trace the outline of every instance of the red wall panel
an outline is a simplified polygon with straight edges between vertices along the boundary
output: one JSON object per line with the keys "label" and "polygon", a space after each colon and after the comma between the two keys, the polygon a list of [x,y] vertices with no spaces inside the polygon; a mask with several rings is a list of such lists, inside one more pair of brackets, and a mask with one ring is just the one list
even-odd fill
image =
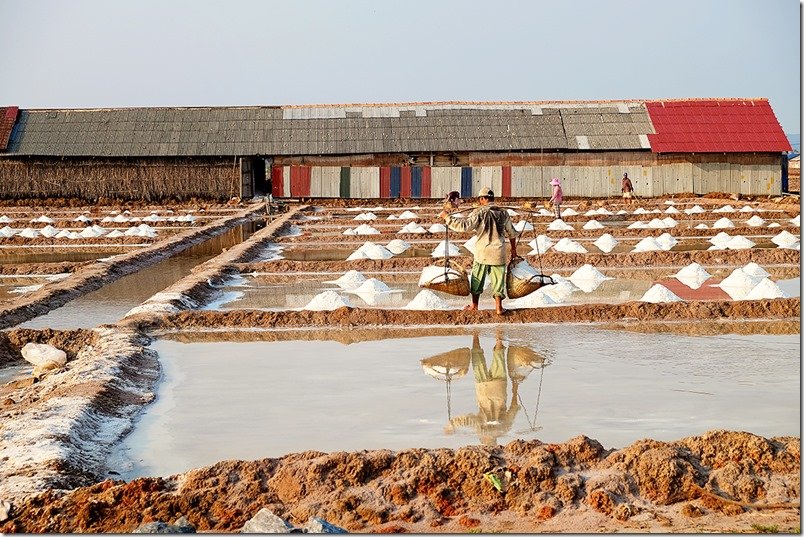
{"label": "red wall panel", "polygon": [[391,194],[391,167],[380,167],[380,198],[390,198]]}
{"label": "red wall panel", "polygon": [[431,167],[427,166],[422,168],[422,175],[421,198],[427,198],[431,197],[431,187],[432,183],[431,174]]}
{"label": "red wall panel", "polygon": [[411,168],[407,166],[401,168],[401,182],[400,197],[405,198],[411,198]]}
{"label": "red wall panel", "polygon": [[291,187],[290,192],[292,197],[306,197],[310,196],[311,186],[311,166],[291,166]]}
{"label": "red wall panel", "polygon": [[271,192],[274,197],[283,197],[284,193],[284,182],[283,167],[279,166],[274,166],[271,170]]}
{"label": "red wall panel", "polygon": [[511,197],[511,166],[502,166],[502,197]]}

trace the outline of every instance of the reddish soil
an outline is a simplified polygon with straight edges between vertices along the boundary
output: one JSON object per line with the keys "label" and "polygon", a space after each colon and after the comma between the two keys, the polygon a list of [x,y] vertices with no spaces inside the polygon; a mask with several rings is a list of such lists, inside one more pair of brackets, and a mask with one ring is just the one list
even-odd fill
{"label": "reddish soil", "polygon": [[56,274],[71,273],[76,271],[81,268],[94,263],[94,261],[83,261],[81,262],[66,262],[44,263],[26,263],[0,264],[0,274],[5,275],[20,275],[43,274]]}
{"label": "reddish soil", "polygon": [[[128,483],[109,480],[64,494],[50,490],[13,506],[13,518],[0,527],[3,532],[130,532],[142,523],[155,520],[171,521],[183,515],[199,531],[236,532],[263,506],[292,523],[301,524],[314,515],[353,532],[465,532],[470,528],[485,532],[636,532],[645,530],[670,532],[751,531],[752,524],[777,527],[780,532],[799,531],[800,447],[798,438],[764,438],[742,432],[715,431],[669,443],[644,439],[622,449],[608,450],[597,441],[581,436],[560,444],[544,444],[538,441],[514,441],[503,447],[472,446],[460,449],[422,449],[324,453],[312,451],[259,461],[226,461],[177,476],[138,479]],[[491,471],[501,480],[501,492],[483,477]]]}

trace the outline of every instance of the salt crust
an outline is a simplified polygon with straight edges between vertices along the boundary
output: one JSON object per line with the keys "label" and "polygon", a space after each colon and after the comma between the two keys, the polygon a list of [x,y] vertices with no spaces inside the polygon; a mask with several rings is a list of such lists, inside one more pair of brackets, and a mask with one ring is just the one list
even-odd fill
{"label": "salt crust", "polygon": [[579,243],[571,239],[565,237],[559,240],[552,248],[556,251],[568,253],[587,253],[587,250]]}
{"label": "salt crust", "polygon": [[302,309],[312,311],[332,311],[344,307],[353,307],[349,299],[332,290],[328,290],[317,295]]}
{"label": "salt crust", "polygon": [[419,310],[423,311],[432,310],[445,310],[450,309],[449,303],[432,291],[428,289],[422,289],[403,309],[412,310]]}
{"label": "salt crust", "polygon": [[611,234],[606,233],[602,235],[596,240],[593,243],[595,246],[605,253],[611,252],[619,243]]}
{"label": "salt crust", "polygon": [[654,284],[643,296],[639,301],[653,303],[665,303],[682,301],[683,300],[667,288],[659,284]]}

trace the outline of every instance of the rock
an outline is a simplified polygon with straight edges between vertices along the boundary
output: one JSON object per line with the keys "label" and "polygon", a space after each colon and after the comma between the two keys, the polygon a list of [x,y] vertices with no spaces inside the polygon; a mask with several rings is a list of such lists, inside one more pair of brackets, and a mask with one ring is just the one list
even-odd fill
{"label": "rock", "polygon": [[43,365],[49,362],[54,362],[60,367],[66,364],[67,357],[65,352],[49,344],[40,344],[29,342],[24,345],[21,350],[21,354],[25,360],[35,366]]}
{"label": "rock", "polygon": [[262,508],[259,512],[246,523],[241,530],[241,533],[290,533],[293,528],[287,523],[267,508]]}
{"label": "rock", "polygon": [[12,504],[9,502],[4,500],[0,500],[0,522],[4,522],[10,519],[11,512],[13,508]]}
{"label": "rock", "polygon": [[143,524],[134,530],[132,533],[150,533],[165,534],[188,533],[196,533],[195,529],[187,520],[183,515],[172,524],[168,524],[162,521],[156,521]]}
{"label": "rock", "polygon": [[308,533],[333,533],[338,534],[349,533],[348,531],[335,525],[331,524],[324,520],[316,517],[311,517],[302,529]]}

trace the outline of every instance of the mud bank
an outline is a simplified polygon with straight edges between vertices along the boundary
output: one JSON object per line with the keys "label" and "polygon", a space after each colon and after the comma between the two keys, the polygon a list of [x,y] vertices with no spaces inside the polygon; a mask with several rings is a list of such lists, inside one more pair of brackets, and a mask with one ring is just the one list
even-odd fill
{"label": "mud bank", "polygon": [[[130,430],[134,415],[154,397],[152,390],[159,375],[159,366],[156,354],[143,346],[149,342],[148,338],[134,332],[109,327],[88,331],[66,331],[60,334],[45,330],[35,337],[34,331],[14,331],[8,335],[8,343],[14,347],[28,337],[57,344],[60,336],[63,346],[75,353],[63,370],[49,374],[42,381],[15,388],[14,384],[3,386],[0,413],[0,499],[10,500],[48,489],[69,489],[97,482],[106,477],[105,462],[114,443]],[[76,352],[75,347],[82,342],[92,342]]]}
{"label": "mud bank", "polygon": [[[284,519],[300,523],[314,515],[354,532],[388,533],[405,532],[605,532],[650,530],[668,532],[750,531],[753,524],[777,527],[780,532],[799,531],[800,448],[798,437],[765,438],[742,432],[710,431],[704,435],[667,442],[642,440],[622,449],[607,449],[595,440],[580,436],[558,445],[519,440],[497,448],[473,446],[455,450],[448,449],[322,453],[313,451],[257,461],[227,461],[172,477],[138,479],[129,483],[109,480],[64,494],[51,490],[13,505],[12,518],[0,527],[3,532],[129,532],[144,522],[185,517],[199,531],[236,532],[264,506]],[[495,475],[499,481],[499,490],[483,475]]]}
{"label": "mud bank", "polygon": [[49,275],[56,274],[72,273],[95,262],[93,261],[82,261],[80,262],[33,263],[26,263],[4,264],[0,263],[0,274],[5,275],[24,275],[45,274]]}
{"label": "mud bank", "polygon": [[[584,254],[555,252],[551,250],[539,256],[524,256],[532,266],[553,269],[570,267],[574,269],[588,263],[598,268],[608,267],[685,266],[694,261],[704,266],[722,265],[729,266],[740,266],[752,261],[762,265],[800,265],[800,252],[796,250],[775,248],[766,249],[695,251],[684,251],[680,252],[666,251],[608,254]],[[399,270],[420,270],[432,264],[443,264],[443,259],[425,258],[392,258],[384,260],[361,259],[350,261],[294,261],[282,259],[274,261],[255,263],[246,263],[235,265],[242,273],[263,272],[274,273],[297,272],[344,272],[352,270],[381,272]],[[472,260],[470,256],[452,256],[449,258],[467,267],[471,266]]]}
{"label": "mud bank", "polygon": [[105,284],[171,256],[191,246],[202,242],[248,220],[250,216],[264,211],[264,205],[260,204],[227,218],[221,219],[200,229],[191,229],[162,240],[149,247],[133,252],[116,256],[110,260],[88,264],[71,273],[67,278],[46,284],[40,289],[7,303],[0,304],[0,329],[13,326],[43,314]]}
{"label": "mud bank", "polygon": [[[15,329],[7,332],[0,332],[0,366],[23,361],[21,354],[22,347],[28,343],[42,343],[49,344],[66,352],[68,360],[74,360],[81,349],[95,343],[97,336],[95,332],[88,330],[59,330],[47,329],[43,330],[23,329]],[[2,387],[0,387],[0,396],[3,392]]]}
{"label": "mud bank", "polygon": [[425,311],[340,308],[331,312],[301,311],[274,312],[250,310],[212,311],[187,311],[148,318],[131,318],[126,322],[144,330],[167,330],[217,327],[290,328],[301,328],[315,326],[339,327],[362,326],[439,325],[508,324],[575,322],[604,322],[618,320],[653,321],[694,321],[726,319],[769,319],[792,320],[800,317],[800,298],[749,301],[719,301],[660,303],[631,302],[613,305],[599,304],[586,304],[514,310],[503,316],[495,314],[493,310],[482,310],[473,312],[449,310],[443,311]]}

